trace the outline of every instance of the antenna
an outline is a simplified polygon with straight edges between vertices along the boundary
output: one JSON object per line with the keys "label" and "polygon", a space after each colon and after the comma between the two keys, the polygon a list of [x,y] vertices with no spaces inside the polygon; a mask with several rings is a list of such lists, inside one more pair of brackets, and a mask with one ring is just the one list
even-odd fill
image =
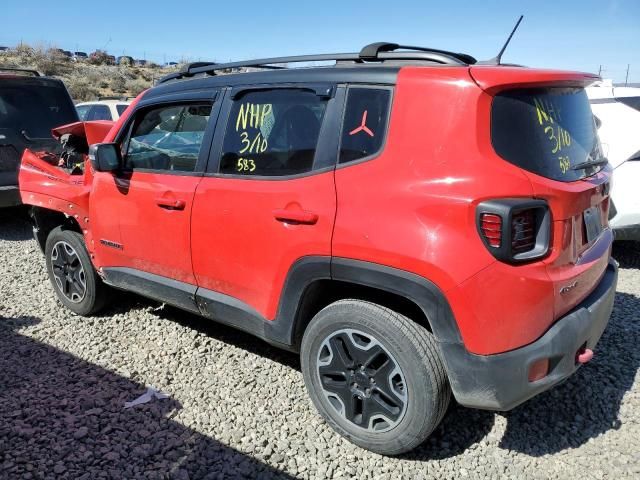
{"label": "antenna", "polygon": [[521,15],[517,21],[514,27],[505,43],[502,48],[496,56],[489,60],[478,62],[478,64],[493,65],[500,65],[502,56],[523,19],[523,15]]}

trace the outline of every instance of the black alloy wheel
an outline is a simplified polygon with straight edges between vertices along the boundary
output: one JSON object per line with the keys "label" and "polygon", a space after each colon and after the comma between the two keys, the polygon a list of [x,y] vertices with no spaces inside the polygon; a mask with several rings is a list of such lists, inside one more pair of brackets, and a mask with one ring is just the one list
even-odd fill
{"label": "black alloy wheel", "polygon": [[439,424],[449,404],[451,392],[437,342],[429,329],[386,307],[360,299],[342,299],[328,305],[316,314],[305,329],[300,346],[301,369],[307,390],[317,410],[331,428],[355,444],[379,454],[396,455],[410,450],[424,441]]}
{"label": "black alloy wheel", "polygon": [[86,283],[86,277],[84,268],[75,249],[68,243],[64,241],[59,241],[53,245],[50,258],[53,276],[56,285],[62,295],[72,303],[80,303],[85,297],[87,288]]}
{"label": "black alloy wheel", "polygon": [[407,395],[405,378],[396,360],[374,336],[355,329],[343,329],[333,333],[324,340],[320,349],[317,362],[319,379],[325,396],[338,413],[353,424],[366,430],[380,432],[390,430],[400,422],[406,410]]}
{"label": "black alloy wheel", "polygon": [[109,295],[109,290],[100,277],[94,267],[89,253],[86,248],[84,236],[79,232],[67,229],[60,226],[53,229],[48,235],[45,246],[45,254],[47,271],[58,300],[67,308],[77,314],[83,316],[91,315],[101,309],[107,302]]}

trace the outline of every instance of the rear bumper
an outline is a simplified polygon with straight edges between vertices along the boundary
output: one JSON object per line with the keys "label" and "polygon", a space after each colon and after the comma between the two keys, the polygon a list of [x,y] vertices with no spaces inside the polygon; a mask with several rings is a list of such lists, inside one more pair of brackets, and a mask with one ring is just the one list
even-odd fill
{"label": "rear bumper", "polygon": [[22,204],[18,186],[0,186],[0,208],[15,206]]}
{"label": "rear bumper", "polygon": [[[459,403],[465,406],[476,408],[505,411],[513,408],[532,397],[564,381],[581,366],[576,361],[576,352],[586,343],[586,348],[593,349],[600,338],[607,324],[613,308],[618,272],[617,264],[610,260],[604,275],[597,287],[586,299],[568,314],[560,319],[540,338],[527,346],[499,354],[491,355],[478,355],[469,353],[461,343],[440,343],[441,349],[454,395]],[[529,382],[528,377],[529,368],[535,361],[546,358],[550,359],[549,374],[536,382]]]}

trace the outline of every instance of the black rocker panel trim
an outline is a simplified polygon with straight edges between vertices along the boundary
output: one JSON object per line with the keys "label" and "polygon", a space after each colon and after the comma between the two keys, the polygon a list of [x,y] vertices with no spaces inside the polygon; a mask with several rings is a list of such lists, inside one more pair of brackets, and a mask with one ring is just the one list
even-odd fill
{"label": "black rocker panel trim", "polygon": [[111,267],[102,269],[102,273],[107,284],[120,289],[129,291],[196,313],[200,313],[197,305],[195,301],[195,294],[197,287],[193,285],[150,273],[126,267]]}
{"label": "black rocker panel trim", "polygon": [[306,290],[314,281],[330,278],[330,266],[331,258],[327,256],[305,257],[295,262],[290,269],[283,288],[276,318],[272,320],[268,320],[250,306],[234,297],[201,288],[197,290],[196,297],[198,304],[203,315],[219,322],[238,328],[254,335],[278,347],[292,351],[296,349],[294,338],[295,330],[302,298]]}
{"label": "black rocker panel trim", "polygon": [[441,291],[430,281],[412,273],[386,266],[363,261],[325,256],[310,256],[299,259],[292,265],[284,284],[276,319],[268,320],[249,305],[231,296],[153,274],[125,267],[104,268],[103,273],[106,283],[120,289],[127,290],[189,311],[245,331],[281,348],[295,350],[296,325],[302,320],[299,316],[303,298],[308,288],[318,280],[336,280],[375,288],[402,296],[414,302],[422,309],[429,321],[436,339],[441,342],[461,343],[461,337],[449,305]]}
{"label": "black rocker panel trim", "polygon": [[290,349],[286,336],[282,336],[282,326],[283,322],[267,320],[250,306],[234,297],[210,290],[199,288],[196,294],[196,299],[202,315],[217,322],[242,330],[283,349]]}

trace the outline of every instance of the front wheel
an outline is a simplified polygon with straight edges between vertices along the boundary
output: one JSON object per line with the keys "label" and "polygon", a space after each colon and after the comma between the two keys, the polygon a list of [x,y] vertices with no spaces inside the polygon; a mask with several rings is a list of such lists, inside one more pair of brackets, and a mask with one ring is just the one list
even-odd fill
{"label": "front wheel", "polygon": [[74,231],[58,228],[53,229],[47,238],[45,249],[45,253],[48,275],[58,298],[65,307],[79,315],[86,316],[96,312],[103,307],[106,301],[107,289],[98,275],[92,264],[81,234]]}
{"label": "front wheel", "polygon": [[341,300],[328,306],[316,315],[307,328],[303,337],[301,349],[302,372],[310,396],[315,406],[331,427],[357,445],[380,454],[395,455],[411,450],[423,442],[439,424],[449,403],[451,394],[444,367],[432,334],[407,318],[382,306],[358,300]]}

